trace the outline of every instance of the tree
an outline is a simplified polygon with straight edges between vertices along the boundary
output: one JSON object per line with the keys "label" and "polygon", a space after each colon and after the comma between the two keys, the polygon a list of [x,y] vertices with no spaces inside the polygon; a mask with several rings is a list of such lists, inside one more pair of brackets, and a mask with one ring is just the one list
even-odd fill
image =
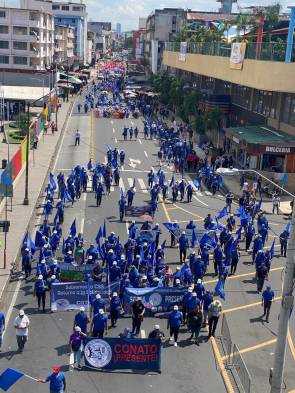
{"label": "tree", "polygon": [[206,129],[213,130],[218,128],[220,120],[221,120],[221,112],[219,108],[214,108],[206,113],[204,118],[205,124]]}
{"label": "tree", "polygon": [[279,17],[281,9],[281,5],[278,3],[277,3],[270,6],[266,7],[265,12],[265,17],[267,24],[268,41],[271,42],[271,31],[278,25],[279,21]]}

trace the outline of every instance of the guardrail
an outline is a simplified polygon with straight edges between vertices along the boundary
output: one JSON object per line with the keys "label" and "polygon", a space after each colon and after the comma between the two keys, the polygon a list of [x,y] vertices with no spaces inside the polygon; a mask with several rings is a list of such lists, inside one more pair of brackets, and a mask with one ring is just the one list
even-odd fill
{"label": "guardrail", "polygon": [[253,393],[253,386],[251,377],[246,365],[240,352],[239,349],[236,344],[234,344],[232,356],[232,364],[237,373],[238,376],[242,386],[245,393]]}
{"label": "guardrail", "polygon": [[[267,61],[274,61],[285,62],[285,55],[288,45],[289,44],[278,42],[274,42],[270,43],[262,42],[261,44],[261,48],[258,52],[260,56],[257,56],[257,43],[246,43],[246,49],[244,58],[247,59]],[[225,42],[219,41],[221,42],[200,42],[192,43],[188,42],[187,45],[186,53],[195,54],[226,57],[230,58],[231,50],[231,44]],[[167,51],[180,52],[180,42],[165,42],[165,50]],[[291,62],[295,62],[295,48],[293,47]]]}
{"label": "guardrail", "polygon": [[221,340],[224,352],[226,356],[226,365],[229,366],[231,365],[231,361],[232,351],[233,345],[229,328],[225,314],[223,314],[221,330]]}

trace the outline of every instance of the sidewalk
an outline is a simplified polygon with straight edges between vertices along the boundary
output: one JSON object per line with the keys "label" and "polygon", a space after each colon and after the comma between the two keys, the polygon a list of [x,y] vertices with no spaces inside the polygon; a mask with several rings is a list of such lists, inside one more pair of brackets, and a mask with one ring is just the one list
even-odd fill
{"label": "sidewalk", "polygon": [[[10,212],[10,198],[8,201],[8,214],[7,218],[10,222],[10,227],[7,236],[7,265],[5,271],[3,267],[4,263],[3,257],[4,243],[4,233],[0,233],[0,238],[2,245],[0,252],[0,300],[9,280],[11,264],[15,262],[19,256],[21,244],[34,212],[42,188],[52,164],[52,160],[55,155],[61,139],[68,116],[75,100],[75,97],[71,97],[68,103],[64,102],[58,113],[58,125],[59,131],[53,135],[49,132],[48,134],[41,137],[38,145],[38,149],[34,151],[34,160],[32,149],[30,153],[29,178],[29,206],[23,206],[25,183],[25,171],[21,172],[14,184],[14,195],[12,203],[12,212]],[[5,202],[1,207],[0,220],[5,220]]]}

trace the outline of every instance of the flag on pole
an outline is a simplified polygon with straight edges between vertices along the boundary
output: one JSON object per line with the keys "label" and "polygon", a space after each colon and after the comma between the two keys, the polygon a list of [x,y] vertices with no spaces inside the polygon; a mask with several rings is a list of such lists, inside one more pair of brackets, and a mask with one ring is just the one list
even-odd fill
{"label": "flag on pole", "polygon": [[261,210],[262,202],[262,196],[260,199],[256,204],[256,209],[257,211]]}
{"label": "flag on pole", "polygon": [[102,231],[101,227],[100,227],[96,237],[96,243],[99,244],[100,242],[100,240],[102,236]]}
{"label": "flag on pole", "polygon": [[42,239],[43,235],[40,231],[36,231],[35,238],[35,245],[36,247],[40,247],[42,244]]}
{"label": "flag on pole", "polygon": [[194,179],[193,182],[194,185],[198,190],[200,186],[200,182],[196,179]]}
{"label": "flag on pole", "polygon": [[288,232],[288,234],[290,234],[291,228],[291,222],[287,222],[289,223],[286,225],[284,230]]}
{"label": "flag on pole", "polygon": [[194,228],[192,232],[191,244],[191,248],[194,248],[195,246],[196,241],[197,239],[196,234]]}
{"label": "flag on pole", "polygon": [[54,176],[51,172],[50,174],[50,186],[52,190],[56,190],[57,186],[55,181]]}
{"label": "flag on pole", "polygon": [[220,296],[221,299],[225,300],[224,283],[224,279],[223,281],[220,277],[216,285],[215,289],[215,293]]}
{"label": "flag on pole", "polygon": [[106,223],[104,219],[104,222],[102,234],[105,239],[107,237],[106,232],[107,232],[106,229]]}
{"label": "flag on pole", "polygon": [[133,182],[133,183],[132,187],[135,188],[136,183],[136,179],[134,177]]}
{"label": "flag on pole", "polygon": [[64,197],[66,201],[73,202],[73,200],[69,193],[67,189],[65,189],[64,193]]}
{"label": "flag on pole", "polygon": [[228,212],[227,213],[227,209],[225,206],[218,214],[215,218],[217,220],[219,220],[226,216],[227,216]]}
{"label": "flag on pole", "polygon": [[59,212],[57,208],[56,214],[55,214],[53,222],[54,222],[54,225],[56,225],[58,220],[59,214]]}
{"label": "flag on pole", "polygon": [[281,178],[281,182],[283,187],[286,186],[287,180],[287,173],[283,173]]}
{"label": "flag on pole", "polygon": [[166,240],[164,240],[161,246],[162,250],[164,250],[166,246]]}
{"label": "flag on pole", "polygon": [[35,244],[31,238],[29,232],[27,231],[25,236],[23,240],[23,244],[25,244],[27,248],[29,248],[32,255],[34,255],[35,251],[36,251],[36,247]]}
{"label": "flag on pole", "polygon": [[76,220],[75,218],[71,225],[70,230],[70,234],[73,238],[75,237],[77,233],[76,224]]}
{"label": "flag on pole", "polygon": [[21,378],[25,375],[25,374],[19,371],[15,370],[11,368],[7,368],[0,376],[0,387],[3,391],[7,391]]}
{"label": "flag on pole", "polygon": [[275,251],[275,239],[274,237],[270,250],[270,254],[271,260],[273,258]]}
{"label": "flag on pole", "polygon": [[175,179],[174,181],[174,177],[173,175],[170,181],[169,186],[170,187],[172,187],[174,185]]}

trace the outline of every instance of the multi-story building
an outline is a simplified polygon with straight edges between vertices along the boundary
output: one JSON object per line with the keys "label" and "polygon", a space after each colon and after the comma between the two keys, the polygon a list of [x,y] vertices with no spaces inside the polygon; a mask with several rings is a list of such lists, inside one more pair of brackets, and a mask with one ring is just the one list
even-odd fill
{"label": "multi-story building", "polygon": [[74,47],[74,54],[77,63],[87,63],[87,18],[86,5],[81,2],[77,3],[66,1],[57,2],[50,0],[20,0],[21,4],[21,7],[29,9],[44,9],[54,15],[54,20],[56,24],[70,26],[74,29],[75,34]]}
{"label": "multi-story building", "polygon": [[88,58],[87,60],[88,64],[91,64],[95,62],[96,60],[96,33],[88,31],[88,38],[87,42],[88,48]]}
{"label": "multi-story building", "polygon": [[185,18],[185,12],[183,9],[175,8],[166,8],[162,9],[156,9],[153,13],[148,16],[146,23],[145,46],[145,50],[144,48],[146,62],[150,71],[155,74],[159,71],[162,63],[162,58],[165,42],[170,40],[173,35],[178,32]]}
{"label": "multi-story building", "polygon": [[54,47],[54,21],[51,13],[44,11],[13,8],[0,8],[0,69],[38,70],[42,71],[51,65],[53,59]]}
{"label": "multi-story building", "polygon": [[54,30],[55,34],[54,39],[55,37],[54,54],[54,62],[58,64],[62,64],[62,63],[66,62],[70,64],[73,59],[74,53],[73,49],[74,47],[74,29],[69,26],[60,25],[56,25]]}
{"label": "multi-story building", "polygon": [[96,34],[96,39],[95,48],[96,52],[102,53],[106,53],[112,46],[112,39],[111,22],[88,22],[88,31]]}
{"label": "multi-story building", "polygon": [[121,29],[121,25],[122,24],[118,23],[116,25],[116,32],[119,36],[120,35],[122,31]]}

